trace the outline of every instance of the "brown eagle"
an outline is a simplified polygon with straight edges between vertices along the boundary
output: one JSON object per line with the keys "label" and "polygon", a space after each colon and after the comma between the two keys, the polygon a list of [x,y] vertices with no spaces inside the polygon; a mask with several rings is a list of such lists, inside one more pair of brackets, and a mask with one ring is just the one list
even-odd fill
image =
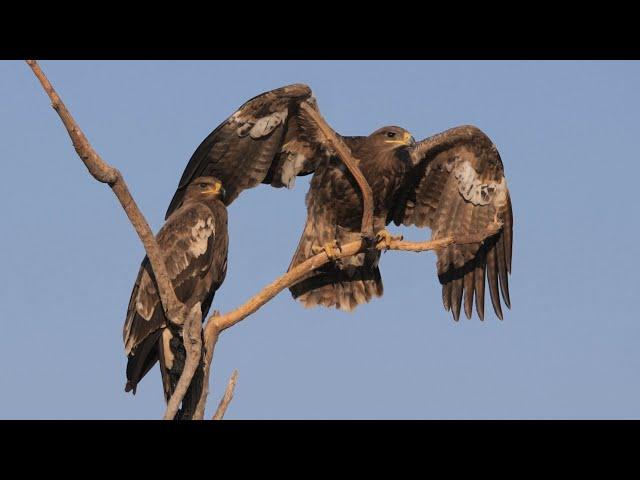
{"label": "brown eagle", "polygon": [[[394,126],[380,128],[368,136],[338,136],[351,150],[372,189],[374,200],[374,228],[379,237],[390,238],[385,226],[391,223],[431,228],[432,240],[450,236],[468,236],[481,234],[494,225],[501,225],[500,230],[482,243],[454,245],[437,250],[437,269],[444,305],[458,321],[463,301],[465,314],[471,318],[474,299],[478,316],[484,319],[484,294],[486,277],[495,313],[502,318],[499,290],[506,305],[510,307],[508,276],[511,270],[513,214],[502,163],[496,147],[482,131],[472,126],[456,127],[418,142],[404,129]],[[306,200],[308,215],[302,236],[291,263],[290,269],[323,249],[331,256],[340,245],[361,238],[362,196],[353,178],[301,106],[304,102],[317,111],[317,104],[308,86],[297,84],[272,90],[251,99],[220,125],[203,141],[189,161],[167,214],[176,208],[192,178],[201,175],[213,175],[222,180],[227,190],[227,206],[243,190],[264,183],[277,187],[292,187],[297,175],[314,174]],[[378,265],[380,251],[370,251],[331,263],[317,270],[291,288],[292,295],[306,306],[320,305],[348,310],[383,294],[383,285]]]}
{"label": "brown eagle", "polygon": [[[228,245],[227,224],[227,211],[223,201],[226,192],[218,179],[209,176],[196,178],[185,190],[185,194],[156,236],[158,244],[164,256],[168,273],[178,299],[190,309],[200,303],[203,318],[207,315],[216,291],[223,282],[226,274]],[[134,285],[127,312],[123,335],[128,362],[126,371],[127,379],[125,390],[135,393],[138,383],[155,364],[159,360],[165,398],[169,400],[175,389],[183,369],[186,356],[181,329],[169,323],[165,317],[149,261],[145,256]],[[191,418],[200,396],[202,385],[202,368],[199,368],[184,398],[181,409],[176,418]]]}

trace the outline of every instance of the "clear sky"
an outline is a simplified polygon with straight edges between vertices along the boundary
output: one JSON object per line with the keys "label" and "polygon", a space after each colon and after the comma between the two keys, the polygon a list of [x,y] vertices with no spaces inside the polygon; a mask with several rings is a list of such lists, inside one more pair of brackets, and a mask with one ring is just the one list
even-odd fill
{"label": "clear sky", "polygon": [[[459,124],[475,124],[489,135],[501,153],[513,202],[515,219],[513,270],[510,283],[512,308],[500,322],[491,310],[487,292],[486,319],[455,322],[442,306],[433,253],[388,252],[380,261],[386,294],[350,314],[328,309],[305,309],[284,292],[248,319],[223,334],[216,349],[209,409],[213,410],[234,367],[239,370],[238,386],[226,418],[453,419],[482,418],[640,418],[640,319],[637,314],[640,222],[639,212],[640,62],[269,62],[188,62],[44,61],[40,64],[101,156],[122,171],[137,202],[155,230],[160,228],[167,205],[188,159],[203,138],[247,99],[272,88],[300,81],[312,86],[325,119],[341,134],[364,135],[388,123],[404,126],[419,140]],[[126,359],[122,342],[122,327],[133,281],[144,251],[110,189],[90,178],[41,87],[25,63],[0,61],[1,202],[3,209],[0,248],[0,418],[160,418],[164,407],[158,367],[141,382],[136,397],[124,393]],[[229,267],[226,281],[217,294],[213,306],[224,312],[236,307],[286,270],[304,224],[308,177],[299,179],[294,191],[261,186],[245,193],[229,207]],[[390,228],[414,241],[429,238],[429,230]]]}

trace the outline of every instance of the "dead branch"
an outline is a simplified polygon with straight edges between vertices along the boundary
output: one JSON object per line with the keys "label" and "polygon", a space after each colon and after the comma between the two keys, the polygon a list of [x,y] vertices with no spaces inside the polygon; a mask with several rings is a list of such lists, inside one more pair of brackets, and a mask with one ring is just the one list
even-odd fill
{"label": "dead branch", "polygon": [[361,226],[361,232],[373,238],[373,194],[370,186],[358,167],[359,161],[353,157],[350,150],[328,125],[322,117],[311,107],[307,104],[303,102],[301,107],[308,115],[316,125],[331,146],[336,152],[356,181],[362,193],[363,207],[363,214]]}
{"label": "dead branch", "polygon": [[184,323],[186,308],[177,298],[171,285],[164,261],[154,235],[148,223],[131,195],[122,175],[117,169],[107,164],[93,148],[40,67],[36,60],[26,60],[28,64],[40,82],[51,101],[53,109],[58,113],[71,139],[76,152],[94,178],[98,181],[109,185],[120,202],[134,228],[143,244],[146,253],[149,258],[159,291],[160,296],[166,316],[170,321],[178,325]]}
{"label": "dead branch", "polygon": [[184,367],[174,392],[168,402],[164,417],[164,420],[173,420],[188,389],[201,359],[201,354],[202,340],[201,336],[202,328],[202,319],[201,304],[198,302],[193,306],[188,315],[183,327],[183,341],[186,352],[186,358]]}
{"label": "dead branch", "polygon": [[[220,315],[217,311],[208,319],[204,328],[204,346],[205,350],[204,365],[204,388],[198,405],[197,416],[198,420],[204,418],[204,409],[208,392],[208,388],[211,364],[215,347],[221,332],[238,323],[253,313],[285,289],[295,284],[309,273],[331,261],[326,252],[321,252],[298,265],[268,285],[242,305],[224,315]],[[445,237],[440,239],[421,242],[408,242],[396,239],[391,240],[389,244],[380,241],[375,247],[380,250],[394,250],[420,252],[435,250],[454,244],[482,243],[499,231],[502,225],[494,224],[481,234],[476,236]],[[341,246],[337,259],[347,257],[361,253],[367,247],[363,241],[356,241]]]}
{"label": "dead branch", "polygon": [[[215,310],[210,318],[207,322],[207,326],[204,330],[203,375],[203,388],[193,419],[196,420],[200,420],[204,419],[207,398],[209,391],[209,384],[210,372],[215,346],[217,342],[219,334],[219,330],[213,324],[211,318],[219,316],[220,312]],[[210,323],[213,326],[209,328]]]}
{"label": "dead branch", "polygon": [[215,420],[222,420],[230,403],[233,398],[234,391],[237,381],[238,373],[235,369],[230,378],[224,395],[220,402],[218,407],[212,419]]}
{"label": "dead branch", "polygon": [[[51,101],[53,109],[58,113],[71,139],[76,152],[91,174],[97,181],[108,184],[118,199],[143,244],[151,265],[166,318],[176,325],[184,325],[186,320],[196,318],[192,311],[188,313],[185,306],[177,299],[169,278],[164,260],[150,226],[134,200],[121,173],[115,168],[106,163],[93,148],[40,67],[35,59],[26,61],[40,82]],[[186,328],[184,333],[187,358],[184,370],[178,383],[179,387],[170,399],[165,417],[173,418],[186,392],[184,384],[188,387],[199,361],[201,350],[200,323],[201,313],[197,311],[197,322],[191,321],[192,327]],[[191,331],[197,329],[197,339],[194,343],[185,339],[193,337]]]}
{"label": "dead branch", "polygon": [[[329,262],[330,260],[326,252],[321,252],[298,265],[265,287],[261,291],[239,307],[224,315],[210,317],[205,328],[205,339],[209,330],[215,329],[221,332],[234,325],[253,313],[283,290],[295,284],[307,274]],[[421,242],[408,242],[401,240],[393,240],[387,245],[381,242],[375,246],[380,250],[398,250],[420,252],[439,249],[455,243],[461,244],[476,243],[481,243],[490,236],[494,235],[499,227],[492,226],[480,235],[476,236],[461,237],[459,241],[453,237],[445,237],[440,239]],[[352,256],[362,252],[365,246],[362,240],[342,245],[337,258],[342,258]]]}

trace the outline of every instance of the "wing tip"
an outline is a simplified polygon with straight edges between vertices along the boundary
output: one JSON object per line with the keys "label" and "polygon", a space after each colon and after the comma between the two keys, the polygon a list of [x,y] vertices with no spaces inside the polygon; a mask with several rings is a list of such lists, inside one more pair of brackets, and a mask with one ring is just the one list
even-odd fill
{"label": "wing tip", "polygon": [[127,381],[124,391],[128,393],[129,392],[131,391],[134,396],[136,393],[137,388],[137,384],[134,383],[130,381]]}

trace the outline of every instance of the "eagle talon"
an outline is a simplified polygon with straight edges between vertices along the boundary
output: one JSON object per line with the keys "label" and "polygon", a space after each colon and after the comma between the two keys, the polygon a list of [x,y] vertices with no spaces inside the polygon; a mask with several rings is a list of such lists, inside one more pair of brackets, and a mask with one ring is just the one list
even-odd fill
{"label": "eagle talon", "polygon": [[403,241],[403,236],[401,235],[395,236],[391,234],[388,230],[384,229],[379,231],[376,235],[377,247],[387,250],[390,248],[393,241]]}
{"label": "eagle talon", "polygon": [[322,246],[315,246],[317,245],[312,246],[312,251],[314,254],[325,253],[329,259],[329,260],[334,261],[338,260],[342,251],[341,246],[336,240],[331,241]]}

